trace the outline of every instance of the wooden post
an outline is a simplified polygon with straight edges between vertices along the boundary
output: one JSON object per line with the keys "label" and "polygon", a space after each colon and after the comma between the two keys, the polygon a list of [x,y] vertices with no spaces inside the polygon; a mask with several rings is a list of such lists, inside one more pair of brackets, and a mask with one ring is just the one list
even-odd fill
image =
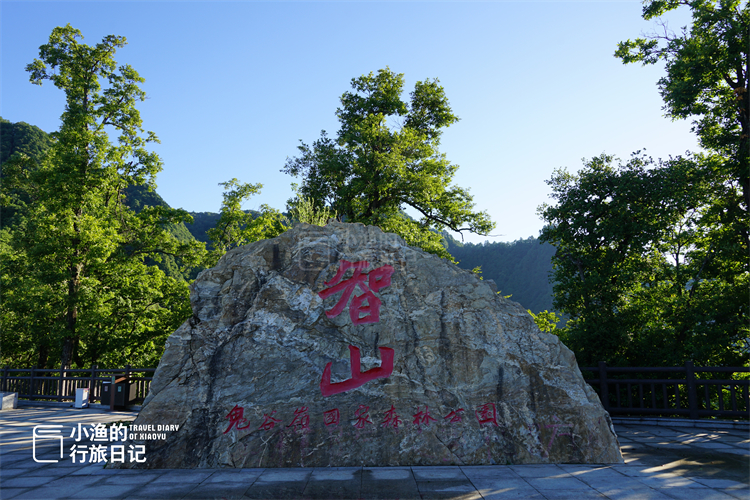
{"label": "wooden post", "polygon": [[35,384],[34,380],[36,368],[35,364],[31,370],[31,372],[29,384],[29,398],[33,400],[35,399]]}
{"label": "wooden post", "polygon": [[57,391],[57,400],[62,403],[63,396],[65,393],[65,386],[64,388],[65,381],[64,370],[64,366],[62,363],[60,367],[60,372]]}
{"label": "wooden post", "polygon": [[686,371],[687,395],[688,399],[689,417],[692,419],[698,419],[697,389],[697,385],[695,380],[694,365],[692,361],[686,361],[685,365]]}
{"label": "wooden post", "polygon": [[93,364],[91,370],[91,374],[89,386],[89,400],[90,402],[94,400],[96,383],[96,375],[97,365]]}
{"label": "wooden post", "polygon": [[600,398],[603,406],[605,410],[609,412],[609,397],[608,393],[607,372],[607,367],[606,362],[600,361],[598,364],[599,369],[600,389]]}
{"label": "wooden post", "polygon": [[112,375],[111,380],[109,391],[110,391],[109,397],[110,399],[110,411],[114,411],[115,401],[115,377],[116,376]]}
{"label": "wooden post", "polygon": [[125,409],[130,403],[129,398],[130,390],[129,392],[130,381],[131,365],[127,364],[125,369],[124,394],[123,393]]}
{"label": "wooden post", "polygon": [[9,368],[8,365],[5,365],[3,372],[2,385],[2,387],[1,391],[5,393],[8,389],[7,388],[7,384],[8,372]]}

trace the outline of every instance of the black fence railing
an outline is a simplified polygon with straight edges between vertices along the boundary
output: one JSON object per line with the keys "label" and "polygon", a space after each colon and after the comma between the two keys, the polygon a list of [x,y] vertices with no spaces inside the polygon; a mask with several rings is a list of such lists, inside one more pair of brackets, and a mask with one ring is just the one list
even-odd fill
{"label": "black fence railing", "polygon": [[[684,367],[611,367],[601,361],[597,367],[580,367],[585,379],[597,392],[605,409],[612,415],[629,416],[648,416],[702,418],[726,418],[750,420],[750,367],[694,367],[692,362],[687,362]],[[111,381],[113,377],[126,377],[131,385],[136,386],[135,403],[142,402],[147,395],[155,368],[142,368],[100,369],[95,365],[88,369],[11,369],[6,366],[2,371],[0,390],[4,392],[17,392],[20,399],[65,401],[75,400],[76,388],[89,388],[89,401],[101,401],[102,383]]]}
{"label": "black fence railing", "polygon": [[682,367],[611,367],[600,361],[599,367],[581,367],[585,380],[597,391],[604,407],[611,415],[630,416],[648,416],[700,418],[726,418],[750,420],[750,399],[748,393],[750,382],[749,367],[696,367],[689,361]]}
{"label": "black fence railing", "polygon": [[24,369],[12,369],[6,366],[2,371],[2,378],[0,382],[0,391],[5,392],[17,392],[19,399],[63,401],[74,401],[76,396],[76,388],[89,388],[89,402],[101,402],[102,388],[102,382],[111,382],[113,377],[126,377],[131,385],[135,387],[135,397],[134,404],[141,403],[148,393],[149,388],[155,368],[133,368],[129,366],[118,369],[100,369],[95,365],[88,369],[39,369],[35,367]]}

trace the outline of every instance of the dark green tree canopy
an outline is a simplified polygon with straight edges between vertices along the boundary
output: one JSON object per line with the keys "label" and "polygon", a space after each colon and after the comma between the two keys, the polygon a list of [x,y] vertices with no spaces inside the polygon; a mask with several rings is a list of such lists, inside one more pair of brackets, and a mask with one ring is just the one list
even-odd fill
{"label": "dark green tree canopy", "polygon": [[658,83],[668,115],[675,118],[695,117],[695,130],[705,148],[724,152],[729,156],[738,157],[740,144],[747,149],[747,139],[750,132],[750,98],[748,73],[750,42],[750,10],[747,3],[739,0],[710,1],[706,0],[661,0],[645,2],[643,19],[653,19],[681,6],[692,9],[693,21],[690,27],[683,27],[678,35],[662,24],[663,31],[648,37],[620,43],[615,55],[626,63],[639,62],[653,64],[661,60],[666,61],[666,74]]}
{"label": "dark green tree canopy", "polygon": [[592,365],[599,361],[636,366],[673,366],[692,360],[701,365],[737,365],[746,359],[748,274],[737,268],[718,267],[708,238],[714,229],[703,215],[713,196],[712,187],[696,164],[700,159],[689,157],[657,162],[636,153],[625,165],[606,155],[593,158],[575,175],[558,169],[549,181],[556,204],[540,206],[540,214],[547,224],[539,238],[558,247],[553,259],[554,307],[571,316],[566,339],[582,365]]}
{"label": "dark green tree canopy", "polygon": [[[410,243],[448,258],[439,234],[432,231],[449,228],[455,231],[470,231],[480,234],[488,234],[494,226],[485,212],[473,212],[473,202],[468,190],[451,185],[457,166],[450,163],[438,149],[443,129],[458,121],[437,79],[417,82],[408,102],[402,100],[404,74],[396,74],[387,68],[351,80],[352,91],[342,94],[341,107],[335,112],[341,124],[336,140],[330,139],[324,130],[311,147],[304,143],[298,147],[300,155],[288,160],[282,172],[303,178],[298,194],[301,198],[310,199],[319,208],[328,207],[344,221],[378,225],[384,230],[400,234]],[[408,206],[422,215],[418,222],[404,215],[404,211]]]}

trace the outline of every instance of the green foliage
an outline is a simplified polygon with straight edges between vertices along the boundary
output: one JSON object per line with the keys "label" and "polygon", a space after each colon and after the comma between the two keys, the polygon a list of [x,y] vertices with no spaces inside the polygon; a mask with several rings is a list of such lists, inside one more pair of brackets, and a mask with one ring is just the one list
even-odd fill
{"label": "green foliage", "polygon": [[190,222],[186,222],[185,225],[195,239],[202,242],[210,244],[210,238],[208,235],[208,231],[217,225],[220,215],[219,213],[209,212],[189,212],[194,221]]}
{"label": "green foliage", "polygon": [[[438,148],[442,129],[458,121],[451,109],[443,89],[436,80],[417,82],[408,102],[402,101],[403,77],[387,68],[351,80],[352,92],[345,92],[341,98],[341,106],[336,113],[340,123],[337,139],[332,141],[323,130],[320,138],[310,146],[301,142],[298,157],[287,160],[283,172],[303,178],[298,196],[313,201],[315,211],[327,206],[344,221],[376,225],[386,231],[398,233],[410,244],[447,258],[451,258],[435,230],[449,229],[487,234],[494,226],[485,212],[474,213],[472,199],[467,190],[450,185],[458,166],[450,164]],[[402,213],[407,206],[421,214],[421,220],[414,220]]]}
{"label": "green foliage", "polygon": [[538,239],[531,237],[510,242],[484,243],[478,244],[466,243],[462,244],[446,234],[447,250],[457,259],[459,267],[470,270],[480,266],[483,278],[493,280],[499,289],[512,296],[512,300],[521,303],[524,307],[533,311],[552,310],[552,285],[549,280],[549,276],[552,271],[551,259],[556,250],[551,244],[542,244]]}
{"label": "green foliage", "polygon": [[692,23],[676,35],[661,22],[662,33],[620,43],[615,55],[626,63],[641,62],[645,65],[665,61],[666,74],[658,83],[668,116],[676,119],[693,118],[693,128],[706,152],[656,163],[637,153],[624,165],[605,155],[591,159],[576,176],[558,169],[549,181],[557,205],[540,207],[540,214],[547,224],[540,238],[558,247],[554,260],[555,306],[572,317],[568,324],[568,342],[582,364],[604,362],[645,366],[679,365],[690,359],[700,365],[735,365],[748,362],[748,286],[750,282],[750,248],[748,208],[750,204],[749,145],[750,104],[749,81],[750,13],[746,1],[704,1],[653,0],[644,2],[643,18],[652,19],[684,5],[692,10]]}
{"label": "green foliage", "polygon": [[[201,246],[193,241],[178,242],[165,228],[188,220],[187,213],[164,206],[142,206],[137,213],[126,206],[123,191],[132,185],[154,186],[154,176],[162,169],[158,156],[147,150],[148,143],[158,141],[153,133],[143,131],[136,102],[146,99],[139,85],[144,80],[128,65],[117,67],[113,54],[126,43],[125,38],[109,35],[94,47],[80,43],[81,33],[69,26],[54,28],[47,44],[40,46],[40,58],[27,66],[31,82],[40,85],[47,79],[66,93],[66,105],[60,130],[52,134],[52,142],[37,161],[26,154],[12,155],[3,165],[2,199],[17,210],[16,223],[3,229],[0,251],[0,285],[4,294],[0,309],[2,363],[44,366],[72,365],[109,364],[156,365],[166,336],[190,315],[186,281],[168,276],[151,262],[160,262],[164,256],[171,256],[188,266],[197,265],[203,258]],[[118,132],[117,142],[110,141],[107,130]]]}
{"label": "green foliage", "polygon": [[289,222],[280,212],[266,205],[261,206],[260,214],[254,219],[251,213],[243,211],[241,207],[242,203],[253,195],[261,192],[262,184],[241,183],[235,178],[219,184],[228,190],[223,193],[223,201],[217,225],[207,231],[213,247],[206,260],[206,267],[212,267],[230,249],[263,239],[276,237],[289,228]]}
{"label": "green foliage", "polygon": [[[137,213],[148,207],[164,207],[171,210],[171,208],[156,191],[145,185],[131,185],[122,190],[124,197],[124,204]],[[181,279],[193,279],[202,268],[189,265],[182,259],[177,256],[169,254],[162,254],[160,262],[147,258],[145,262],[149,265],[156,265],[169,276]],[[193,244],[195,239],[186,226],[186,224],[192,222],[192,215],[182,210],[178,210],[174,213],[179,213],[183,219],[179,223],[164,223],[163,228],[178,241],[185,244]],[[202,250],[202,246],[196,246]]]}
{"label": "green foliage", "polygon": [[[673,0],[645,1],[643,15],[645,19],[653,19],[681,6],[691,8],[693,22],[678,34],[671,32],[665,25],[661,33],[620,43],[615,54],[625,63],[640,62],[650,65],[663,60],[666,64],[666,75],[659,80],[658,85],[665,104],[667,115],[675,119],[693,118],[693,130],[698,136],[701,146],[711,153],[704,161],[715,196],[710,203],[709,214],[725,228],[712,234],[715,249],[721,249],[725,257],[734,262],[750,259],[750,218],[747,213],[750,206],[750,50],[750,9],[747,3],[739,0],[710,1],[706,0],[679,1]],[[736,255],[728,256],[731,246],[735,247]]]}
{"label": "green foliage", "polygon": [[736,364],[748,360],[748,286],[750,271],[750,83],[750,7],[740,0],[652,0],[644,2],[643,19],[654,19],[676,8],[690,8],[693,21],[676,34],[662,21],[658,33],[620,43],[614,55],[626,63],[665,64],[666,73],[658,83],[668,117],[693,120],[693,129],[706,153],[671,160],[651,170],[632,168],[633,163],[612,171],[593,163],[610,164],[611,158],[594,159],[577,178],[559,170],[551,180],[558,207],[542,207],[542,215],[549,225],[542,239],[562,243],[555,258],[555,275],[566,282],[557,289],[555,301],[574,317],[569,324],[579,359],[637,364],[678,364],[689,358],[700,364]]}
{"label": "green foliage", "polygon": [[527,310],[534,320],[540,331],[553,334],[559,337],[562,342],[566,344],[569,342],[568,335],[568,331],[567,327],[562,328],[558,328],[558,323],[563,319],[554,312],[544,310],[535,315],[531,310]]}
{"label": "green foliage", "polygon": [[336,213],[327,207],[316,207],[315,201],[311,198],[299,195],[297,184],[292,184],[293,189],[298,196],[294,199],[289,201],[290,210],[289,211],[290,217],[298,222],[303,223],[320,226],[325,226],[330,219],[336,219]]}
{"label": "green foliage", "polygon": [[[189,215],[193,218],[193,222],[185,223],[186,228],[196,240],[206,243],[209,249],[211,248],[211,240],[208,234],[208,231],[217,226],[221,215],[220,213],[210,212],[189,212]],[[251,210],[245,210],[246,213],[250,214],[253,219],[257,218],[261,214],[259,211]]]}
{"label": "green foliage", "polygon": [[711,219],[711,204],[715,198],[709,165],[705,156],[680,157],[659,163],[636,153],[626,164],[615,164],[615,158],[605,155],[588,160],[577,176],[558,169],[549,181],[556,204],[540,206],[540,214],[547,224],[540,238],[558,247],[554,258],[554,307],[572,317],[568,324],[567,340],[581,364],[590,365],[603,360],[609,363],[646,366],[679,365],[690,359],[702,365],[738,364],[746,360],[746,355],[737,348],[747,334],[747,264],[743,261],[727,268],[712,237],[713,231],[722,229]]}

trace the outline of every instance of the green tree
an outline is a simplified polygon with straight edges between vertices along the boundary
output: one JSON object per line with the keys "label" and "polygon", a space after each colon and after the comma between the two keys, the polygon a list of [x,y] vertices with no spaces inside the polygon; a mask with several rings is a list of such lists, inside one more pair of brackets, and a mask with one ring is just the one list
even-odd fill
{"label": "green tree", "polygon": [[663,23],[661,33],[620,43],[615,54],[625,63],[655,64],[659,61],[666,62],[666,74],[658,83],[667,115],[675,119],[693,118],[693,129],[706,152],[697,164],[706,180],[711,183],[714,196],[704,214],[703,226],[711,228],[701,244],[706,254],[711,254],[709,267],[735,268],[739,265],[746,273],[750,264],[750,143],[750,12],[747,1],[736,0],[653,0],[644,2],[643,16],[646,20],[657,18],[676,8],[685,7],[691,9],[692,23],[676,35]]}
{"label": "green tree", "polygon": [[312,199],[301,197],[303,198],[298,198],[290,211],[290,214],[297,222],[320,226],[325,226],[330,219],[335,219],[336,214],[326,207],[318,208],[317,209]]}
{"label": "green tree", "polygon": [[558,328],[558,323],[563,319],[554,312],[545,310],[535,314],[530,310],[526,311],[531,315],[540,331],[558,336],[563,343],[568,344],[568,327]]}
{"label": "green tree", "polygon": [[[450,185],[457,168],[438,150],[442,129],[458,121],[438,80],[417,82],[408,102],[402,100],[403,74],[397,74],[386,68],[351,80],[352,92],[345,92],[340,99],[341,106],[336,113],[341,125],[335,142],[323,131],[320,138],[310,146],[302,142],[298,148],[301,155],[288,160],[282,172],[302,177],[299,196],[313,201],[316,208],[329,207],[344,221],[377,225],[385,231],[397,233],[409,243],[449,259],[439,231],[447,228],[487,235],[494,226],[485,212],[473,212],[472,198],[466,189]],[[414,221],[403,212],[409,206],[422,216]]]}
{"label": "green tree", "polygon": [[554,262],[555,306],[571,316],[568,339],[582,364],[603,360],[620,364],[643,365],[678,364],[690,359],[699,364],[739,364],[747,361],[748,315],[748,286],[750,282],[750,247],[748,209],[750,198],[748,139],[750,110],[748,73],[750,42],[750,13],[746,1],[654,0],[644,2],[643,18],[651,20],[683,5],[691,10],[692,22],[675,35],[662,21],[660,34],[620,43],[615,55],[627,63],[666,63],[666,74],[658,82],[668,116],[676,119],[693,118],[693,128],[705,152],[657,163],[636,154],[627,164],[614,166],[614,159],[605,155],[590,160],[576,176],[558,169],[549,181],[557,205],[541,207],[540,213],[547,224],[540,238],[557,246]]}
{"label": "green tree", "polygon": [[241,210],[242,203],[252,196],[259,193],[263,186],[258,184],[241,183],[235,177],[229,181],[219,184],[228,190],[223,193],[223,200],[219,219],[216,225],[207,232],[212,244],[212,249],[209,253],[206,262],[207,267],[213,267],[228,250],[259,240],[278,236],[289,228],[288,221],[280,212],[267,205],[262,205],[259,215],[254,218],[252,212]]}
{"label": "green tree", "polygon": [[741,363],[747,358],[741,347],[747,334],[747,298],[748,274],[738,269],[729,274],[709,273],[703,245],[708,231],[704,215],[714,198],[711,184],[696,165],[702,158],[675,158],[659,163],[637,153],[627,163],[615,165],[615,159],[605,155],[591,159],[577,175],[558,169],[549,182],[556,205],[540,207],[540,214],[547,224],[539,238],[558,247],[553,259],[554,307],[571,316],[566,337],[580,364],[589,365],[603,360],[610,363],[646,366],[682,364],[688,359],[704,365]]}
{"label": "green tree", "polygon": [[[190,219],[186,212],[163,206],[148,206],[136,213],[124,204],[123,190],[132,185],[154,186],[154,177],[162,168],[158,156],[147,150],[147,144],[158,140],[152,132],[144,132],[136,103],[146,98],[139,85],[143,80],[130,65],[117,66],[113,55],[127,43],[124,37],[109,35],[93,47],[80,43],[81,33],[69,25],[53,29],[48,43],[40,47],[40,58],[27,66],[32,83],[40,85],[47,79],[67,95],[61,129],[52,135],[54,141],[37,166],[28,155],[20,154],[3,165],[3,201],[18,209],[19,224],[4,230],[0,276],[3,293],[1,309],[3,353],[4,361],[35,361],[37,365],[48,366],[57,355],[64,367],[89,363],[156,363],[166,336],[190,314],[186,281],[166,276],[161,270],[145,261],[160,262],[162,255],[173,255],[192,266],[203,259],[201,247],[193,242],[179,242],[163,228]],[[110,141],[109,132],[118,134],[116,143]]]}

